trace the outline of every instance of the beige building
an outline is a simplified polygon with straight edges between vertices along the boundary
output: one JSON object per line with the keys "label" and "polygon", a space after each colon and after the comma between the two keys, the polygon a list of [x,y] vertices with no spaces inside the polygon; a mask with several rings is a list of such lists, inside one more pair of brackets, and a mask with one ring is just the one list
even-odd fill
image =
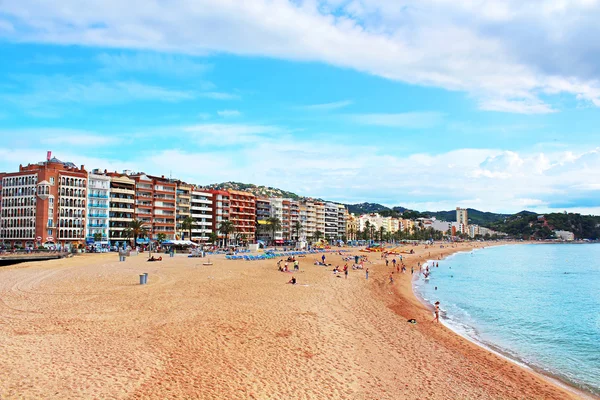
{"label": "beige building", "polygon": [[468,229],[468,213],[467,209],[465,209],[457,207],[456,210],[456,222],[460,225],[461,223],[464,227],[463,230],[465,233]]}
{"label": "beige building", "polygon": [[185,239],[190,240],[189,236],[189,232],[185,231],[182,227],[183,221],[187,218],[191,218],[191,195],[193,186],[180,181],[177,182],[176,195],[176,236],[181,239],[185,237]]}

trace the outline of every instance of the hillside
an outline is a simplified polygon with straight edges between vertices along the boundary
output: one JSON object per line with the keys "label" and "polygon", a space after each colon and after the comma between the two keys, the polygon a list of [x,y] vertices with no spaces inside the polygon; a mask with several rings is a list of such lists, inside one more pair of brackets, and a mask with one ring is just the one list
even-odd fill
{"label": "hillside", "polygon": [[359,215],[363,214],[376,213],[380,213],[383,211],[389,211],[387,212],[393,211],[387,207],[380,204],[374,203],[368,203],[364,203],[354,204],[343,204],[348,208],[349,213]]}
{"label": "hillside", "polygon": [[531,237],[542,239],[552,238],[554,230],[563,230],[573,232],[576,239],[589,239],[596,240],[600,238],[600,216],[589,216],[572,213],[552,213],[541,216],[530,212],[525,211],[509,216],[506,219],[490,224],[490,227],[495,230],[506,233],[512,236],[527,239]]}
{"label": "hillside", "polygon": [[[483,226],[488,226],[493,223],[501,221],[510,216],[509,214],[501,214],[489,212],[484,212],[471,208],[467,208],[468,216],[470,224],[475,224]],[[428,211],[421,213],[431,217],[435,217],[436,219],[445,221],[452,222],[456,221],[456,210],[450,211],[444,211],[432,212]]]}
{"label": "hillside", "polygon": [[294,193],[276,188],[243,183],[230,181],[230,182],[217,183],[206,186],[211,189],[218,189],[225,190],[227,189],[245,191],[252,193],[256,196],[265,197],[287,198],[295,200],[301,200],[305,198]]}

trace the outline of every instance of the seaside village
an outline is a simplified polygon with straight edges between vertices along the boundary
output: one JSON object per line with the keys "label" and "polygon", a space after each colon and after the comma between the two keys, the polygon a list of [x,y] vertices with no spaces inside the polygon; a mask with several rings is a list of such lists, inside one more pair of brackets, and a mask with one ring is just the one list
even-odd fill
{"label": "seaside village", "polygon": [[211,189],[165,177],[130,171],[114,172],[97,169],[89,171],[82,165],[60,161],[48,152],[46,161],[19,167],[19,171],[0,173],[0,239],[4,248],[21,249],[43,248],[69,250],[107,251],[134,245],[141,248],[164,245],[178,246],[251,247],[270,245],[305,247],[310,243],[314,246],[346,242],[362,244],[371,240],[395,240],[423,231],[422,241],[434,236],[459,239],[496,234],[489,229],[468,223],[467,210],[458,208],[455,223],[426,218],[412,219],[385,217],[378,214],[353,215],[341,204],[313,199],[295,200],[283,198],[262,198],[245,191]]}

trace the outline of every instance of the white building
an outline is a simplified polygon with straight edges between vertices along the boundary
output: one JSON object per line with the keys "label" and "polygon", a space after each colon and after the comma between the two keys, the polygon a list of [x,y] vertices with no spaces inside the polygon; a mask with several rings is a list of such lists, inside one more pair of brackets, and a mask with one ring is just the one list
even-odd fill
{"label": "white building", "polygon": [[108,209],[110,193],[111,179],[109,176],[100,174],[98,169],[88,173],[88,192],[87,213],[86,242],[95,244],[108,246],[110,237],[109,232],[109,218]]}
{"label": "white building", "polygon": [[194,221],[194,224],[192,228],[192,235],[191,239],[194,241],[198,241],[207,242],[212,231],[213,211],[213,199],[212,201],[213,194],[208,191],[195,188],[191,192],[191,208],[190,206],[191,217]]}
{"label": "white building", "polygon": [[557,230],[553,232],[556,236],[556,237],[563,241],[573,241],[575,240],[575,236],[573,232],[567,231]]}

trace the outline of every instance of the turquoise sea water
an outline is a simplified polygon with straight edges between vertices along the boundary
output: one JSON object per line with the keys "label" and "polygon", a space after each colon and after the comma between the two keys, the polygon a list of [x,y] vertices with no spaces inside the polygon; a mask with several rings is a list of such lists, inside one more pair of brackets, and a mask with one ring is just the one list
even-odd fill
{"label": "turquoise sea water", "polygon": [[444,323],[455,330],[516,360],[524,363],[543,373],[553,376],[585,391],[600,395],[600,244],[543,244],[539,245],[516,245],[485,248],[468,253],[459,253],[439,262],[439,268],[432,267],[429,281],[421,279],[414,282],[415,290],[425,301],[432,303],[439,300]]}

